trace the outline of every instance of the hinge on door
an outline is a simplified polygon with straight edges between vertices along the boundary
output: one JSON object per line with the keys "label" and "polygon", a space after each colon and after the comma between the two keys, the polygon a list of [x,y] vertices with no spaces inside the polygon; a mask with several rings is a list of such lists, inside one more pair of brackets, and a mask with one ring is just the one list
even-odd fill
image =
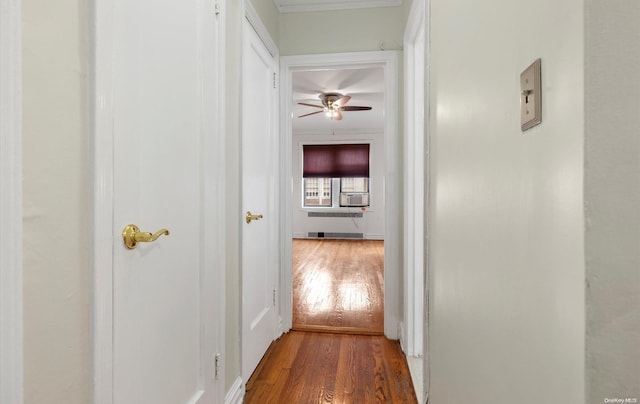
{"label": "hinge on door", "polygon": [[221,355],[220,353],[216,353],[214,360],[214,379],[217,380],[219,379],[220,369]]}
{"label": "hinge on door", "polygon": [[221,12],[221,10],[220,5],[218,1],[215,1],[214,8],[215,14],[216,16],[220,14]]}
{"label": "hinge on door", "polygon": [[274,71],[273,76],[273,87],[275,90],[276,86],[276,74]]}
{"label": "hinge on door", "polygon": [[273,289],[273,306],[276,307],[276,289]]}

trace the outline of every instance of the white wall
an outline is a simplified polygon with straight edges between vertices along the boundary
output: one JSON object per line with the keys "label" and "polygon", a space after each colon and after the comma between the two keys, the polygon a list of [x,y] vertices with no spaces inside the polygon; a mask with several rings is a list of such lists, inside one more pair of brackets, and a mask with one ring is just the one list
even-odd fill
{"label": "white wall", "polygon": [[251,3],[254,7],[264,25],[267,29],[271,38],[275,43],[279,43],[279,24],[279,13],[277,9],[273,0],[251,0]]}
{"label": "white wall", "polygon": [[586,330],[587,404],[602,404],[606,398],[640,398],[640,249],[640,136],[640,69],[640,3],[633,0],[586,0],[586,148],[585,156],[586,262],[587,326]]}
{"label": "white wall", "polygon": [[23,90],[24,256],[24,367],[25,404],[85,404],[89,402],[90,380],[90,275],[89,255],[91,234],[88,149],[88,91],[87,66],[88,14],[86,0],[55,2],[40,0],[23,0]]}
{"label": "white wall", "polygon": [[[585,394],[584,355],[585,351],[583,170],[584,98],[584,17],[582,0],[553,1],[495,0],[431,0],[431,193],[430,322],[431,402],[439,404],[458,403],[584,403]],[[524,133],[519,130],[519,73],[538,57],[542,58],[542,124]]]}
{"label": "white wall", "polygon": [[[293,175],[293,210],[292,214],[293,226],[293,235],[300,238],[307,237],[309,232],[330,232],[363,233],[365,238],[372,239],[384,239],[384,233],[384,146],[384,134],[351,134],[347,135],[336,133],[335,135],[327,134],[306,135],[294,134],[293,139],[292,167]],[[302,144],[350,143],[359,143],[370,143],[370,206],[365,208],[362,218],[346,218],[308,217],[307,212],[362,212],[359,207],[339,207],[339,180],[335,179],[333,200],[335,204],[330,208],[311,208],[303,206],[302,171]]]}
{"label": "white wall", "polygon": [[404,29],[411,1],[404,1],[402,6],[351,10],[313,12],[309,13],[289,13],[281,14],[279,20],[279,46],[281,55],[297,55],[319,53],[331,53],[382,50],[394,50],[401,49]]}

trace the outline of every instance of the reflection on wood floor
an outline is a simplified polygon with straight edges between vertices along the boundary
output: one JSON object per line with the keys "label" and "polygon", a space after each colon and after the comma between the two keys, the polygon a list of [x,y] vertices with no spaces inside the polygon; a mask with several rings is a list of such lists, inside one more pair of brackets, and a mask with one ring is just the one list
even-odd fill
{"label": "reflection on wood floor", "polygon": [[340,332],[345,333],[382,335],[384,331],[384,242],[377,240],[333,240],[295,239],[293,243],[293,330]]}
{"label": "reflection on wood floor", "polygon": [[406,361],[398,342],[389,340],[382,336],[367,336],[291,331],[272,343],[258,367],[246,385],[245,404],[260,403],[279,403],[297,404],[320,403],[417,403],[414,390]]}

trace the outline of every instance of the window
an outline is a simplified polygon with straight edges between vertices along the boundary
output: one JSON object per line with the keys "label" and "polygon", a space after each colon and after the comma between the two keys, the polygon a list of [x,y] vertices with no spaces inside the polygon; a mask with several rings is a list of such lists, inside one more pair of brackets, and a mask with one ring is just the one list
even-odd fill
{"label": "window", "polygon": [[355,193],[353,192],[362,193],[369,193],[369,178],[341,178],[341,187],[340,189],[342,193]]}
{"label": "window", "polygon": [[[339,205],[347,207],[356,206],[369,206],[369,194],[370,144],[317,144],[313,145],[303,145],[303,207],[332,207],[332,187],[336,186],[336,192],[339,196]],[[340,179],[340,188],[338,188],[338,179]]]}
{"label": "window", "polygon": [[304,207],[332,207],[332,193],[331,186],[332,182],[331,178],[303,178],[304,184],[303,183],[304,192]]}

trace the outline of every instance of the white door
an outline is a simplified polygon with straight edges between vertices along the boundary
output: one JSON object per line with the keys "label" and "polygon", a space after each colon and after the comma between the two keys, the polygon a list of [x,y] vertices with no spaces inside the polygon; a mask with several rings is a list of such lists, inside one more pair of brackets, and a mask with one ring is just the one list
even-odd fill
{"label": "white door", "polygon": [[[278,259],[278,229],[279,223],[276,204],[278,179],[276,167],[277,157],[277,139],[275,135],[275,105],[277,101],[274,79],[275,65],[273,58],[246,19],[244,28],[242,98],[242,200],[243,212],[242,223],[242,378],[246,382],[276,335],[277,321],[276,304]],[[244,216],[248,211],[255,215],[263,215],[261,219],[248,222]]]}
{"label": "white door", "polygon": [[[216,224],[211,213],[216,201],[210,199],[209,190],[217,175],[210,164],[213,139],[220,136],[211,117],[215,112],[215,56],[217,20],[211,2],[200,0],[163,1],[149,0],[112,0],[101,4],[106,8],[101,23],[111,27],[98,32],[112,35],[108,40],[98,38],[98,45],[110,47],[111,79],[113,140],[113,228],[115,240],[113,247],[113,404],[190,404],[220,402],[216,395],[215,361],[217,337],[215,297],[215,276],[223,269],[210,254]],[[124,245],[122,231],[129,224],[136,224],[143,231],[159,237],[154,242],[139,242],[133,250]]]}

